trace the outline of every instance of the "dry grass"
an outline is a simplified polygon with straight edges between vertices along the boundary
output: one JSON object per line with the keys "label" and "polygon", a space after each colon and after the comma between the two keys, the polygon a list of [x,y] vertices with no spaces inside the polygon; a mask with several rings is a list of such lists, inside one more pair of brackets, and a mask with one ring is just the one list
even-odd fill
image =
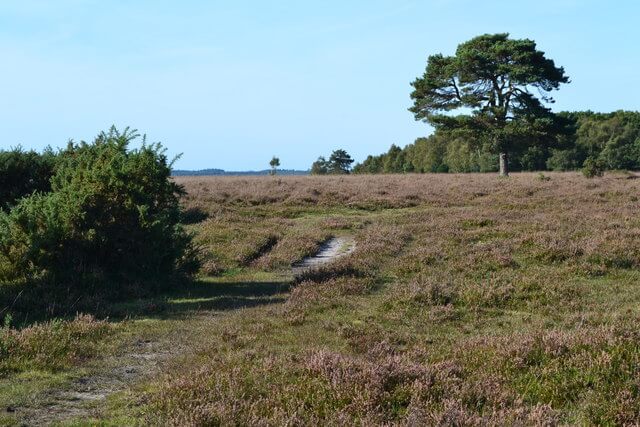
{"label": "dry grass", "polygon": [[57,371],[71,366],[96,355],[97,349],[96,344],[111,333],[111,325],[104,321],[99,321],[88,315],[78,315],[74,320],[68,321],[56,320],[31,326],[20,330],[14,329],[7,325],[0,329],[0,379],[5,377],[9,374],[32,370]]}
{"label": "dry grass", "polygon": [[[537,174],[531,173],[514,174],[507,180],[499,179],[493,174],[435,174],[327,176],[261,177],[175,177],[176,181],[184,186],[188,192],[187,200],[189,206],[199,206],[209,212],[215,212],[231,206],[273,206],[302,207],[310,206],[332,207],[337,206],[364,209],[396,208],[423,205],[450,207],[464,205],[474,201],[483,205],[482,199],[500,200],[508,205],[510,196],[520,199],[525,198],[531,203],[542,200],[563,201],[557,197],[572,195],[572,199],[586,200],[595,197],[602,203],[613,196],[638,187],[635,175],[619,174],[609,174],[601,180],[589,180],[576,173],[548,173],[544,174],[549,180],[541,180]],[[638,195],[626,193],[631,198]]]}
{"label": "dry grass", "polygon": [[[359,243],[353,255],[302,277],[285,304],[248,312],[220,322],[215,329],[225,340],[205,343],[192,369],[177,369],[157,384],[148,398],[148,421],[178,425],[240,424],[272,425],[417,424],[497,425],[514,424],[635,424],[640,422],[640,336],[636,333],[640,298],[637,268],[640,263],[639,181],[611,173],[602,179],[588,180],[576,174],[551,174],[543,181],[533,174],[517,174],[506,180],[490,175],[438,175],[256,178],[179,178],[190,193],[186,205],[207,211],[209,219],[194,228],[200,232],[224,235],[235,226],[238,247],[260,247],[261,237],[272,232],[278,241],[270,250],[286,247],[287,256],[263,253],[251,262],[254,268],[276,268],[298,258],[328,233],[350,232]],[[292,236],[307,232],[310,240]]]}
{"label": "dry grass", "polygon": [[[638,216],[640,180],[613,173],[592,181],[574,173],[549,173],[544,180],[533,174],[515,174],[507,180],[491,175],[393,175],[389,176],[176,178],[189,192],[184,202],[190,213],[191,228],[204,250],[206,282],[189,290],[190,297],[173,297],[164,314],[171,316],[171,305],[215,311],[215,315],[196,321],[169,318],[164,327],[185,328],[194,338],[189,351],[172,362],[158,380],[139,385],[116,405],[114,418],[154,425],[542,425],[582,424],[633,425],[640,424],[640,286],[640,220]],[[288,295],[282,273],[332,235],[351,234],[358,245],[352,254],[297,279]],[[204,285],[216,291],[208,296]]]}

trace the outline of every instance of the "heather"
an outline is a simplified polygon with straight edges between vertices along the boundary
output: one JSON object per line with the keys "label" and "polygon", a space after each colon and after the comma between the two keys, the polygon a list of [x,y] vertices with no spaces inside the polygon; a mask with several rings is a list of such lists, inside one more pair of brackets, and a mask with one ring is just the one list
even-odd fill
{"label": "heather", "polygon": [[[205,342],[197,353],[198,366],[177,369],[158,382],[149,394],[147,421],[177,425],[239,424],[361,424],[550,425],[572,423],[599,424],[631,424],[639,422],[638,361],[637,309],[638,222],[634,220],[637,186],[634,175],[610,174],[593,182],[576,174],[549,174],[543,179],[533,174],[518,174],[505,181],[489,175],[452,175],[297,178],[271,180],[222,178],[180,178],[188,192],[186,204],[205,210],[215,202],[223,207],[197,226],[204,232],[223,217],[242,213],[259,229],[272,220],[285,224],[277,233],[295,233],[296,223],[311,223],[332,233],[353,233],[358,245],[352,255],[298,278],[285,303],[243,314],[216,325],[221,342]],[[256,261],[260,268],[275,268],[259,261],[270,256],[264,253]]]}
{"label": "heather", "polygon": [[[179,177],[175,182],[185,188],[182,218],[200,250],[202,264],[197,280],[178,289],[111,307],[112,322],[78,334],[71,323],[40,324],[26,329],[5,328],[3,339],[21,339],[19,362],[11,361],[3,384],[12,384],[21,368],[72,373],[107,357],[120,373],[127,353],[138,355],[148,339],[156,349],[126,362],[126,368],[162,356],[151,372],[110,389],[107,400],[87,403],[91,411],[57,419],[69,423],[88,417],[97,423],[160,425],[551,425],[582,424],[629,425],[640,423],[638,309],[639,223],[636,218],[639,184],[634,173],[607,173],[591,180],[578,173],[550,173],[542,174],[517,173],[506,179],[480,174],[283,177]],[[315,269],[292,276],[290,267],[314,252],[331,236],[345,236],[356,243],[353,252]],[[62,336],[54,363],[46,362],[30,342],[41,343],[42,329]],[[84,342],[76,351],[68,352],[68,342]],[[31,403],[30,414],[45,403]],[[95,349],[108,348],[103,356]]]}
{"label": "heather", "polygon": [[96,356],[98,349],[97,344],[112,333],[112,327],[108,322],[97,320],[89,315],[79,315],[71,320],[64,320],[58,319],[42,323],[36,323],[28,327],[20,329],[13,329],[7,317],[4,325],[0,330],[0,379],[10,374],[28,371],[60,371],[83,360]]}

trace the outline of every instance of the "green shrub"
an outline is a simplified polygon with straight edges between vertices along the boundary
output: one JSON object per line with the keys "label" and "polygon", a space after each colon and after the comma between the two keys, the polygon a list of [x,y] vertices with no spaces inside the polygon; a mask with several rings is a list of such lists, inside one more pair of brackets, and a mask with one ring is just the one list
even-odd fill
{"label": "green shrub", "polygon": [[582,171],[585,177],[590,178],[599,177],[603,176],[604,172],[604,167],[603,163],[599,160],[591,157],[585,160],[584,165]]}
{"label": "green shrub", "polygon": [[546,147],[534,146],[530,146],[518,156],[517,161],[513,166],[521,170],[535,171],[546,170],[546,162],[549,157],[548,149]]}
{"label": "green shrub", "polygon": [[50,180],[54,172],[55,164],[57,156],[51,149],[47,149],[41,154],[34,151],[23,151],[21,146],[13,149],[5,151],[0,151],[0,208],[7,210],[12,206],[20,199],[31,194],[36,191],[45,192],[50,191]]}
{"label": "green shrub", "polygon": [[93,143],[70,144],[60,155],[49,193],[38,193],[23,199],[8,213],[0,213],[0,280],[11,281],[21,280],[26,281],[43,280],[47,283],[78,290],[109,284],[110,291],[125,291],[128,287],[166,283],[168,278],[194,272],[197,266],[190,237],[180,225],[181,212],[178,198],[183,190],[170,179],[170,164],[160,143],[147,145],[144,141],[139,149],[129,149],[129,144],[139,136],[128,129],[121,134],[113,127],[108,133],[101,133]]}
{"label": "green shrub", "polygon": [[547,159],[546,164],[548,169],[556,171],[566,171],[579,169],[584,160],[584,159],[575,147],[570,149],[560,150],[551,150],[551,156]]}

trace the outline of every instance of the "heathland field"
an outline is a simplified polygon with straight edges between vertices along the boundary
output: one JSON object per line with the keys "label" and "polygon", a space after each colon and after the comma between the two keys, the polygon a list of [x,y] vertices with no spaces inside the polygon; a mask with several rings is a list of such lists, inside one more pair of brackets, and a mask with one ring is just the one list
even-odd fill
{"label": "heathland field", "polygon": [[[501,179],[493,175],[387,175],[369,176],[176,178],[186,188],[184,219],[202,251],[203,265],[199,279],[178,291],[119,304],[71,319],[3,327],[1,344],[9,349],[0,360],[0,423],[41,422],[85,423],[88,418],[108,424],[195,425],[376,425],[640,424],[640,251],[639,180],[634,174],[610,173],[592,180],[576,173],[520,174]],[[290,273],[292,265],[315,252],[329,237],[344,236],[356,242],[353,252],[297,278]]]}

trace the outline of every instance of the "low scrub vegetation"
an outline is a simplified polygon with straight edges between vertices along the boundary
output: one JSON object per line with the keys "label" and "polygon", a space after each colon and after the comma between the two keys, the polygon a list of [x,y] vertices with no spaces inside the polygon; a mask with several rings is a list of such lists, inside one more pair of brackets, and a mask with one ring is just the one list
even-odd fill
{"label": "low scrub vegetation", "polygon": [[[635,332],[640,298],[635,267],[639,261],[637,237],[640,224],[635,218],[637,181],[611,173],[594,183],[577,174],[548,173],[543,181],[534,174],[517,174],[507,182],[488,175],[286,178],[277,183],[247,178],[180,178],[188,192],[186,204],[216,210],[217,220],[252,217],[249,227],[261,228],[281,221],[281,242],[302,223],[353,234],[358,244],[353,255],[300,276],[285,303],[221,320],[212,335],[224,338],[221,344],[203,343],[196,368],[177,370],[156,383],[146,399],[146,422],[177,425],[240,424],[426,424],[485,425],[632,424],[640,421],[637,368],[640,340]],[[207,222],[198,225],[206,232]]]}
{"label": "low scrub vegetation", "polygon": [[[636,218],[640,181],[628,174],[608,173],[594,181],[578,173],[549,172],[541,180],[537,174],[514,174],[507,180],[490,175],[417,175],[292,177],[272,179],[239,177],[177,178],[175,183],[184,187],[183,209],[197,213],[187,227],[203,250],[202,281],[189,286],[182,295],[173,293],[138,302],[145,323],[156,315],[160,303],[163,330],[181,331],[180,352],[153,378],[146,379],[104,406],[97,422],[117,424],[180,425],[255,424],[368,425],[556,425],[579,424],[630,425],[640,423],[639,390],[640,338],[636,332],[639,315],[640,222]],[[117,335],[122,328],[93,320],[44,323],[25,329],[4,328],[3,343],[19,348],[4,368],[9,382],[15,373],[31,369],[63,369],[97,353],[106,337]],[[331,237],[346,234],[357,243],[352,254],[293,278],[290,267]],[[53,340],[60,335],[52,362],[38,355],[43,336]]]}
{"label": "low scrub vegetation", "polygon": [[[23,176],[25,190],[20,194],[7,195],[2,203],[10,209],[0,212],[0,292],[8,302],[19,292],[18,305],[25,299],[25,308],[39,299],[46,293],[64,296],[70,301],[80,296],[95,298],[96,294],[115,295],[131,295],[141,290],[160,287],[194,272],[197,267],[191,237],[180,224],[182,214],[179,202],[181,188],[170,179],[170,165],[160,144],[143,144],[139,149],[130,149],[129,144],[139,136],[129,129],[121,133],[113,129],[99,135],[93,143],[70,143],[67,148],[55,154],[47,152],[41,155],[16,151],[3,154],[0,175],[4,181],[16,180],[17,171],[29,161],[42,166]],[[36,304],[41,309],[52,308]]]}
{"label": "low scrub vegetation", "polygon": [[96,355],[99,343],[113,331],[110,324],[104,321],[99,321],[88,315],[80,315],[71,321],[55,320],[19,329],[11,328],[9,317],[5,318],[5,324],[0,330],[0,378],[13,374],[28,371],[57,371],[71,366]]}

